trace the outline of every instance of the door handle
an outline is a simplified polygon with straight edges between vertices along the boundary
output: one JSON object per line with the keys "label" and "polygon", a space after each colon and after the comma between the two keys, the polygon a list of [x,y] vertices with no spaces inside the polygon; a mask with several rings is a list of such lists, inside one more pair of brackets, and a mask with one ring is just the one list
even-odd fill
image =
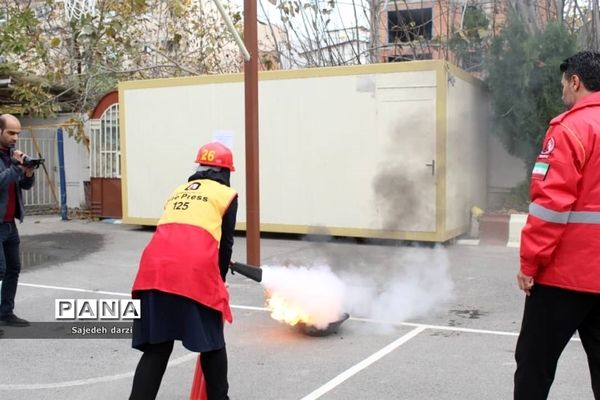
{"label": "door handle", "polygon": [[431,167],[432,175],[433,176],[435,176],[435,160],[432,160],[432,162],[427,164],[426,165],[426,166]]}

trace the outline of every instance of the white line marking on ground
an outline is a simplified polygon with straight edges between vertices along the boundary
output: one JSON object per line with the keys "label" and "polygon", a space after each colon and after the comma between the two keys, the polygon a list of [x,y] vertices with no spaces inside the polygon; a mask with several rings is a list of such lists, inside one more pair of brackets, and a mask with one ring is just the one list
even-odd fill
{"label": "white line marking on ground", "polygon": [[32,287],[48,289],[79,292],[92,293],[110,295],[121,296],[125,297],[129,297],[132,295],[129,293],[123,293],[106,291],[94,290],[76,288],[66,287],[55,286],[35,284],[23,283],[19,283],[18,285],[29,287]]}
{"label": "white line marking on ground", "polygon": [[[351,317],[350,320],[365,322],[398,326],[422,327],[430,329],[462,332],[488,334],[506,336],[518,336],[518,333],[514,332],[495,331],[445,326],[403,322],[381,320]],[[113,295],[117,296],[130,297],[130,293],[125,293],[104,291],[76,288],[45,285],[24,283],[19,283],[19,285],[31,287],[78,292],[102,294]],[[263,307],[235,305],[230,305],[230,308],[255,311],[269,311],[267,308]]]}
{"label": "white line marking on ground", "polygon": [[[30,384],[0,384],[0,390],[29,390],[50,389],[61,388],[85,385],[108,382],[110,382],[122,379],[130,378],[134,376],[134,371],[125,373],[107,376],[76,380],[52,383]],[[190,353],[169,362],[167,367],[172,367],[189,361],[197,358],[198,354],[196,353]]]}
{"label": "white line marking on ground", "polygon": [[[393,322],[389,321],[355,317],[351,317],[350,319],[356,321],[401,326],[422,327],[427,329],[459,332],[481,334],[518,337],[520,333],[516,332],[499,331],[467,328],[438,325],[423,324],[406,322]],[[570,341],[581,341],[576,337],[572,337]]]}
{"label": "white line marking on ground", "polygon": [[354,375],[367,367],[382,358],[422,332],[427,329],[424,327],[417,327],[411,331],[383,348],[357,364],[348,369],[308,395],[302,398],[302,400],[315,400],[322,396]]}
{"label": "white line marking on ground", "polygon": [[[482,334],[486,334],[502,336],[518,336],[519,332],[512,332],[488,330],[456,327],[439,325],[424,324],[405,322],[389,321],[364,318],[351,317],[350,319],[356,321],[399,326],[422,327],[428,329],[460,332]],[[24,283],[19,283],[19,285],[30,287],[79,292],[112,295],[126,297],[130,297],[130,293],[126,293],[105,291],[66,287]],[[263,307],[235,305],[230,305],[231,308],[236,309],[259,311],[269,311],[267,308]],[[572,338],[571,341],[580,341],[580,338]]]}
{"label": "white line marking on ground", "polygon": [[451,326],[444,326],[424,324],[405,322],[394,323],[389,321],[372,319],[364,318],[352,318],[353,320],[372,323],[385,324],[390,324],[406,326],[419,327],[424,327],[430,329],[439,330],[456,331],[461,332],[476,333],[497,335],[504,336],[517,336],[520,334],[516,332],[497,331],[466,328]]}

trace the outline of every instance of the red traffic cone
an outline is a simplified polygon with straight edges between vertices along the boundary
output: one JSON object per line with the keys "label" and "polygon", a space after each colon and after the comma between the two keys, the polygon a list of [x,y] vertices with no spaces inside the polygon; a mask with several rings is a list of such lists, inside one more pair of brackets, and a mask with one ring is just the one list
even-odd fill
{"label": "red traffic cone", "polygon": [[204,378],[201,365],[201,354],[199,354],[197,360],[193,381],[190,396],[190,400],[207,400],[206,388],[206,384]]}

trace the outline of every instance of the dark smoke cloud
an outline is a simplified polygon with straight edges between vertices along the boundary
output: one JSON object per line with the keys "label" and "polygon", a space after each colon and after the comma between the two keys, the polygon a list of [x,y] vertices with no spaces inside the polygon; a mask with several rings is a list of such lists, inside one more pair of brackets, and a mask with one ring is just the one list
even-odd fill
{"label": "dark smoke cloud", "polygon": [[383,221],[383,228],[387,230],[402,230],[402,228],[415,224],[420,216],[417,214],[419,200],[414,182],[407,178],[405,171],[407,170],[399,166],[393,166],[382,170],[374,179],[373,184],[373,189],[375,193],[378,209]]}

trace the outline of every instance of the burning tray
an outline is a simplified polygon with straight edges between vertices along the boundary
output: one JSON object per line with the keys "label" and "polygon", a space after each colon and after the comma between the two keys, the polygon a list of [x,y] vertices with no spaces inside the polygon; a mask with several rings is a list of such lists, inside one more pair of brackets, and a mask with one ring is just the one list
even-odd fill
{"label": "burning tray", "polygon": [[307,324],[303,322],[297,323],[296,327],[299,331],[309,336],[319,337],[323,337],[337,332],[342,323],[349,318],[349,313],[343,313],[339,320],[329,323],[326,327],[321,329],[316,327],[317,326]]}

